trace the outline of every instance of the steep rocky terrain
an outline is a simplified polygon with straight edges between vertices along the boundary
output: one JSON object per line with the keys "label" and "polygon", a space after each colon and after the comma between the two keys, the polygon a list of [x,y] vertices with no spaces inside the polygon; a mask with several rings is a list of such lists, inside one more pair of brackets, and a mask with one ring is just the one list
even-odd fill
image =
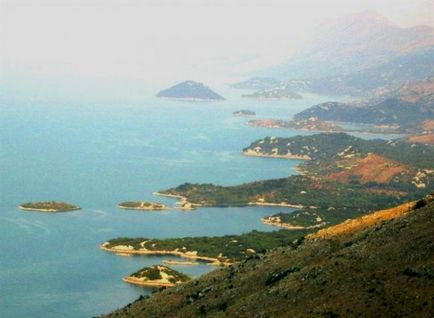
{"label": "steep rocky terrain", "polygon": [[365,95],[384,90],[390,91],[409,80],[414,81],[423,79],[434,75],[434,28],[427,26],[418,26],[407,28],[400,27],[375,12],[367,11],[346,16],[319,25],[304,45],[300,43],[297,52],[288,58],[287,62],[256,73],[263,77],[257,77],[232,85],[237,88],[261,90],[274,88],[283,86],[297,92],[308,91],[322,94],[339,95]]}
{"label": "steep rocky terrain", "polygon": [[375,213],[325,229],[272,251],[254,256],[228,268],[217,270],[185,284],[156,292],[149,298],[142,298],[105,317],[357,317],[433,317],[434,310],[434,204],[432,195],[422,200]]}
{"label": "steep rocky terrain", "polygon": [[299,52],[285,64],[268,71],[265,75],[271,77],[279,77],[298,76],[298,78],[316,78],[346,74],[350,72],[359,71],[388,62],[399,56],[420,51],[434,45],[434,29],[427,26],[419,26],[408,28],[403,28],[394,24],[383,16],[371,11],[365,11],[342,17],[318,26],[308,44],[300,48]]}
{"label": "steep rocky terrain", "polygon": [[365,101],[345,103],[335,102],[328,102],[313,106],[295,115],[295,119],[304,119],[317,116],[320,120],[337,121],[381,125],[386,125],[395,127],[396,131],[423,131],[424,122],[434,119],[434,77],[420,81],[406,83],[399,88],[391,92],[384,92],[375,97]]}
{"label": "steep rocky terrain", "polygon": [[410,142],[416,143],[429,144],[434,145],[434,133],[428,133],[430,134],[425,134],[409,136],[407,140]]}
{"label": "steep rocky terrain", "polygon": [[422,128],[420,132],[422,132],[420,134],[412,135],[407,137],[407,141],[413,143],[431,144],[434,145],[434,120],[426,120],[421,124]]}
{"label": "steep rocky terrain", "polygon": [[325,178],[339,181],[344,183],[349,182],[351,178],[359,180],[362,183],[372,182],[379,183],[387,183],[393,180],[393,178],[399,178],[402,180],[405,176],[407,178],[406,182],[411,181],[412,175],[416,175],[416,171],[403,164],[393,160],[390,160],[382,156],[370,153],[366,157],[358,158],[350,163],[347,161],[344,169],[338,172],[332,173]]}

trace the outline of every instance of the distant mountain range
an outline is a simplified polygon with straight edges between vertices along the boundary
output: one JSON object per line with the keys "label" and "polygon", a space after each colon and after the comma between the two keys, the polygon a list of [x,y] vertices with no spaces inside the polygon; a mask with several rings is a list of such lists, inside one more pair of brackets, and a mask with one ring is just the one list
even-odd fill
{"label": "distant mountain range", "polygon": [[259,72],[260,77],[256,77],[247,81],[233,85],[233,87],[258,90],[269,89],[284,85],[288,88],[298,92],[305,91],[325,94],[352,95],[362,95],[375,93],[377,88],[392,90],[408,80],[420,80],[434,75],[434,28],[426,26],[420,26],[409,28],[402,28],[394,25],[379,15],[371,12],[363,12],[358,14],[354,14],[329,24],[321,25],[313,38],[293,57],[287,63]]}
{"label": "distant mountain range", "polygon": [[397,130],[401,131],[414,130],[421,128],[424,121],[434,119],[434,78],[416,82],[408,82],[395,91],[378,96],[365,101],[350,103],[328,102],[313,106],[295,115],[295,119],[306,119],[312,117],[316,117],[322,120],[361,123],[380,125],[389,125],[396,126]]}
{"label": "distant mountain range", "polygon": [[420,26],[409,28],[402,28],[393,24],[382,16],[371,11],[367,11],[348,16],[319,26],[316,33],[305,47],[301,48],[299,53],[285,64],[265,72],[273,77],[286,79],[290,77],[307,78],[313,79],[318,78],[343,75],[371,68],[390,61],[395,58],[420,51],[434,46],[434,29],[427,26]]}
{"label": "distant mountain range", "polygon": [[158,93],[156,97],[161,97],[177,99],[194,100],[199,100],[203,101],[210,100],[225,100],[222,96],[213,91],[202,83],[197,82],[189,80],[175,85]]}

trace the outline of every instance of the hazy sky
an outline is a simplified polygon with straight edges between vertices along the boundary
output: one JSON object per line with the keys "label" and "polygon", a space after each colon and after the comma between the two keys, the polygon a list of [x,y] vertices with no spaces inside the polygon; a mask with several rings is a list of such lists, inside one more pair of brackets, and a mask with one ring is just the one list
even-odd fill
{"label": "hazy sky", "polygon": [[2,73],[11,70],[46,74],[138,79],[152,80],[158,82],[171,82],[184,79],[195,79],[205,81],[220,82],[242,77],[249,72],[284,60],[297,45],[309,34],[309,30],[323,20],[365,10],[377,11],[401,26],[424,24],[434,26],[434,0],[304,0],[300,1],[248,0],[209,1],[205,0],[139,0],[0,0],[0,63]]}

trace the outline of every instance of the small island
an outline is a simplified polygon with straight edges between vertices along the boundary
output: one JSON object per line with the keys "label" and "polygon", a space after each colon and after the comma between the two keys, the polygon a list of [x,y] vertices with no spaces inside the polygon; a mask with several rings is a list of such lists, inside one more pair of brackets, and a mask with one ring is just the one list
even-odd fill
{"label": "small island", "polygon": [[44,201],[40,202],[30,202],[21,204],[18,208],[22,210],[30,211],[49,212],[67,212],[71,211],[80,210],[81,208],[75,205],[63,202],[51,201]]}
{"label": "small island", "polygon": [[254,111],[248,110],[240,110],[233,112],[234,117],[235,116],[242,117],[251,117],[256,116],[256,113]]}
{"label": "small island", "polygon": [[185,282],[191,279],[190,277],[184,274],[174,270],[166,266],[160,265],[154,265],[152,266],[143,268],[127,277],[124,277],[122,280],[127,283],[143,286],[150,287],[171,287],[177,284]]}
{"label": "small island", "polygon": [[163,98],[167,98],[184,100],[195,101],[212,101],[225,100],[222,96],[213,91],[208,87],[202,83],[197,82],[189,80],[190,81],[185,81],[175,85],[158,93],[156,97]]}
{"label": "small island", "polygon": [[117,207],[122,209],[137,210],[153,211],[160,210],[165,210],[166,208],[165,204],[152,202],[142,201],[126,201],[128,202],[123,202],[118,204]]}

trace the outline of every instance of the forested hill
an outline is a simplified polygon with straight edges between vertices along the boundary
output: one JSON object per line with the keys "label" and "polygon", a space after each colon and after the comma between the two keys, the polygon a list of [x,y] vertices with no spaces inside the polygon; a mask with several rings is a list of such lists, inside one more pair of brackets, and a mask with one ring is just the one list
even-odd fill
{"label": "forested hill", "polygon": [[425,168],[430,169],[434,168],[434,147],[422,144],[416,144],[408,142],[404,139],[400,139],[389,141],[381,139],[367,140],[344,133],[321,133],[313,135],[289,137],[291,138],[269,137],[255,141],[249,146],[243,149],[244,152],[248,152],[266,155],[279,155],[284,156],[289,154],[308,157],[312,160],[336,160],[345,158],[348,159],[363,156],[372,153],[386,157],[391,160],[395,160],[416,168]]}

